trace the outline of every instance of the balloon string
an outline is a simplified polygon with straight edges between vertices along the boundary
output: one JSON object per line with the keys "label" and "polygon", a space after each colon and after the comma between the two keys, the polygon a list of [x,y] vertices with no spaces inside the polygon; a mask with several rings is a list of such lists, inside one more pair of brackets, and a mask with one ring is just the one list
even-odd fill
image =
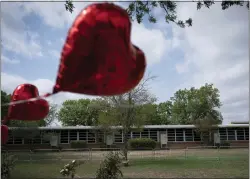
{"label": "balloon string", "polygon": [[47,94],[34,98],[32,98],[25,100],[19,100],[14,102],[6,103],[0,106],[2,107],[3,106],[7,106],[19,104],[25,103],[38,100],[41,99],[47,98],[48,97],[52,95],[51,93],[47,93]]}

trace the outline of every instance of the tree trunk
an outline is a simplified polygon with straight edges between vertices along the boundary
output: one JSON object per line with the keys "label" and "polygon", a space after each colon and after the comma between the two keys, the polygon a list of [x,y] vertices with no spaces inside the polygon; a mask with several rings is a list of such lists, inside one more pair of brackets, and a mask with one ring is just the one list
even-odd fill
{"label": "tree trunk", "polygon": [[128,96],[129,107],[127,113],[125,121],[124,130],[124,137],[123,135],[124,142],[124,146],[123,150],[124,156],[125,161],[124,166],[128,166],[128,137],[127,135],[129,131],[130,133],[130,122],[132,115],[130,114],[134,111],[131,110],[132,100],[131,93],[129,93]]}
{"label": "tree trunk", "polygon": [[124,158],[127,162],[128,158],[128,141],[127,132],[128,134],[127,130],[124,130],[124,134],[125,132],[124,137],[124,151],[123,149],[124,156]]}

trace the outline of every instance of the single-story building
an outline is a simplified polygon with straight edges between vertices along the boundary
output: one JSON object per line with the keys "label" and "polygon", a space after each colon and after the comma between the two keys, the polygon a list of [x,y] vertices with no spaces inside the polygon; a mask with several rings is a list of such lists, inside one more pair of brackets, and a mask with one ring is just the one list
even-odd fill
{"label": "single-story building", "polygon": [[[41,127],[37,128],[36,135],[32,139],[28,139],[17,136],[13,136],[12,134],[15,128],[10,128],[9,140],[6,147],[10,148],[19,149],[23,149],[28,147],[32,144],[33,147],[38,148],[50,148],[52,144],[55,146],[59,146],[63,148],[70,148],[70,141],[85,141],[89,148],[97,148],[102,147],[105,145],[111,145],[114,147],[121,147],[123,144],[123,134],[122,127],[117,126],[112,128],[112,132],[108,133],[109,134],[103,132],[100,127],[88,126],[68,126],[66,127]],[[164,148],[182,148],[196,146],[200,146],[202,142],[200,134],[194,130],[197,128],[193,125],[148,125],[143,127],[139,130],[135,129],[131,132],[127,134],[129,139],[138,138],[150,138],[156,141],[160,144],[159,147]],[[249,124],[228,124],[226,125],[219,125],[212,137],[214,142],[219,143],[225,141],[229,142],[233,146],[249,146]]]}

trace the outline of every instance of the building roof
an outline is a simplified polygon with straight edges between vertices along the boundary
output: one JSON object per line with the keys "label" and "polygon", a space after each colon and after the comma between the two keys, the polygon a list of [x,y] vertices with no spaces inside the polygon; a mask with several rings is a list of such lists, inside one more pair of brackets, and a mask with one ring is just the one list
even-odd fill
{"label": "building roof", "polygon": [[234,121],[230,123],[233,124],[249,124],[249,121],[240,121],[236,122],[238,121]]}
{"label": "building roof", "polygon": [[[67,130],[86,129],[98,129],[102,127],[94,126],[52,126],[50,127],[39,127],[39,129],[44,130]],[[195,128],[195,125],[146,125],[142,128],[149,129],[170,129],[187,128]],[[227,128],[234,127],[249,127],[249,124],[227,124],[225,125],[219,125],[217,126],[221,128],[225,127]],[[111,128],[116,129],[122,129],[122,126],[114,126]],[[11,129],[14,127],[10,128]]]}

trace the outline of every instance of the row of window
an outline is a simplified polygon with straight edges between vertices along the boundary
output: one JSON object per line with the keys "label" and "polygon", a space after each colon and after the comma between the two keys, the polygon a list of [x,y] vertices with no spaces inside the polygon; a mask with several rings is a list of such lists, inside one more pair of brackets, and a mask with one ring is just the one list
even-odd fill
{"label": "row of window", "polygon": [[220,128],[219,131],[220,136],[220,140],[226,141],[229,140],[249,140],[249,128]]}
{"label": "row of window", "polygon": [[[63,130],[61,131],[41,131],[39,135],[30,139],[25,139],[18,137],[13,137],[10,132],[8,144],[47,144],[50,142],[48,138],[44,137],[48,133],[56,133],[59,137],[59,142],[62,144],[67,144],[71,142],[76,140],[81,141],[85,141],[88,143],[101,143],[105,142],[105,136],[102,131],[84,130]],[[152,129],[145,129],[140,132],[132,132],[127,134],[128,139],[139,138],[150,138],[156,141],[160,141],[159,136],[159,132],[167,133],[167,137],[169,142],[180,142],[185,141],[189,142],[196,141],[201,141],[200,134],[196,132],[192,129],[167,129],[162,130]],[[249,128],[219,128],[220,139],[224,141],[231,140],[249,140]],[[123,143],[123,131],[120,130],[113,133],[114,139],[114,143]]]}

